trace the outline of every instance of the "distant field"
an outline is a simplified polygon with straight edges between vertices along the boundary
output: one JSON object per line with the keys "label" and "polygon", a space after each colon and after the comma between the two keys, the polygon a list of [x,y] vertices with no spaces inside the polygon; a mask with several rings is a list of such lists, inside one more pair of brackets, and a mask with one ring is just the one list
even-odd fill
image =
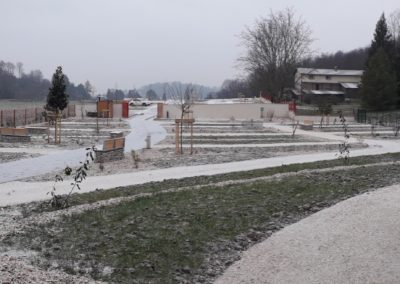
{"label": "distant field", "polygon": [[[9,109],[15,109],[34,108],[39,108],[43,107],[46,103],[45,101],[37,101],[19,100],[0,100],[0,110]],[[79,102],[77,101],[71,101],[70,104],[79,104]]]}
{"label": "distant field", "polygon": [[46,104],[45,103],[44,101],[33,101],[7,100],[0,100],[0,109],[16,109],[33,108],[37,108],[42,107]]}

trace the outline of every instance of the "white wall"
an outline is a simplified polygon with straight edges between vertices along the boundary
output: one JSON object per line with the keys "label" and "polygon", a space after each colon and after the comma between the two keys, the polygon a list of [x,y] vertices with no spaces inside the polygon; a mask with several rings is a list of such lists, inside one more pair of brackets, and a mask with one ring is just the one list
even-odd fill
{"label": "white wall", "polygon": [[[82,114],[83,113],[84,117],[85,116],[87,112],[96,112],[96,102],[84,102],[84,103],[82,106],[80,102],[76,102],[78,103],[75,103],[75,107],[76,117],[78,118],[82,118]],[[83,108],[83,112],[82,112],[82,108]]]}
{"label": "white wall", "polygon": [[[257,119],[266,118],[269,114],[273,112],[275,117],[289,117],[289,109],[288,104],[260,104],[244,103],[242,104],[196,104],[191,107],[191,110],[193,110],[193,118],[198,119],[230,119],[232,116],[236,119]],[[163,118],[167,118],[167,111],[169,118],[180,118],[180,114],[181,115],[179,106],[175,105],[164,105],[163,112]],[[265,108],[262,113],[261,108]]]}
{"label": "white wall", "polygon": [[121,118],[122,116],[122,104],[118,104],[114,103],[113,106],[113,118]]}

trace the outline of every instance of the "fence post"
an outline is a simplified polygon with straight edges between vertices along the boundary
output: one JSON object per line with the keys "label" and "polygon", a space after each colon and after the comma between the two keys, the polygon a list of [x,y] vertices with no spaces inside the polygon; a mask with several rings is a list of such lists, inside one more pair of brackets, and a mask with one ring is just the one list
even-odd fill
{"label": "fence post", "polygon": [[13,109],[13,114],[14,128],[16,128],[16,109]]}
{"label": "fence post", "polygon": [[0,113],[0,127],[4,126],[3,125],[3,110],[1,110]]}
{"label": "fence post", "polygon": [[24,126],[28,125],[27,124],[27,110],[25,107],[24,114],[25,118],[24,122]]}

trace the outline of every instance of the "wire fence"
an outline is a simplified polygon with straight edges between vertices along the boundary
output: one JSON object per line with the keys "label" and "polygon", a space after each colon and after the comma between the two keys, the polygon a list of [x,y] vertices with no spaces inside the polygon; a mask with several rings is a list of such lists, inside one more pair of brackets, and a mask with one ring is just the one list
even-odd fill
{"label": "wire fence", "polygon": [[[22,109],[6,109],[0,110],[0,127],[12,127],[23,126],[38,123],[45,122],[44,109],[42,108],[26,108]],[[75,105],[68,105],[67,108],[62,111],[62,118],[72,117],[76,116],[76,109]]]}
{"label": "wire fence", "polygon": [[400,112],[398,111],[373,112],[371,111],[361,110],[359,109],[356,116],[357,122],[361,123],[365,123],[378,125],[391,127],[400,125]]}

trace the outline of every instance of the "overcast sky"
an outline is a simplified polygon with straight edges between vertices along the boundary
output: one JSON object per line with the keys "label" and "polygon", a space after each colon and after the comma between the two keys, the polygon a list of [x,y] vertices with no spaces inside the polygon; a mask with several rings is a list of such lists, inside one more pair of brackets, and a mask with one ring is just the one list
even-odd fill
{"label": "overcast sky", "polygon": [[198,83],[210,86],[220,86],[224,79],[241,75],[241,71],[236,67],[236,60],[243,52],[238,35],[247,26],[252,26],[257,18],[268,15],[271,10],[275,11],[290,7],[307,22],[313,32],[314,43],[312,48],[319,52],[335,52],[339,50],[347,51],[368,45],[371,41],[376,23],[382,12],[388,14],[400,7],[399,0],[337,0],[331,1],[311,0],[56,0],[0,0],[1,23],[0,28],[0,60],[24,63],[24,70],[41,69],[45,77],[50,78],[58,65],[62,65],[65,72],[73,82],[80,83],[89,80],[99,92],[104,92],[108,88],[130,89],[154,82],[177,81]]}

